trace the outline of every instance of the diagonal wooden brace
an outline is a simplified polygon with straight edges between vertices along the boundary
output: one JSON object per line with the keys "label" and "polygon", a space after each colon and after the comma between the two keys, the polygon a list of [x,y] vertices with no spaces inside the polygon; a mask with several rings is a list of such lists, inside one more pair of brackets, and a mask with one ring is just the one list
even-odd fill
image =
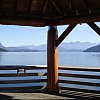
{"label": "diagonal wooden brace", "polygon": [[70,24],[68,27],[61,35],[56,41],[56,45],[58,48],[59,45],[65,38],[75,27],[77,24]]}
{"label": "diagonal wooden brace", "polygon": [[86,23],[97,33],[100,37],[100,28],[93,22],[89,22],[91,23]]}

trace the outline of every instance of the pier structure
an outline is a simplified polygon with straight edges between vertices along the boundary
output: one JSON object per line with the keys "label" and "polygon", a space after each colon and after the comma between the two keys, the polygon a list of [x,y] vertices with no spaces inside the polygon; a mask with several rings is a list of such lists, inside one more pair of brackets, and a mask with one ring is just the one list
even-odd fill
{"label": "pier structure", "polygon": [[[95,22],[100,22],[100,0],[0,0],[0,24],[7,25],[15,25],[39,27],[43,27],[48,26],[49,28],[48,27],[47,51],[47,87],[46,87],[48,92],[53,93],[59,93],[58,74],[58,47],[61,42],[65,39],[70,32],[74,29],[77,24],[87,23],[99,36],[100,34],[100,30],[99,26],[96,25]],[[68,25],[68,26],[64,32],[58,38],[57,26],[59,26],[60,25]]]}

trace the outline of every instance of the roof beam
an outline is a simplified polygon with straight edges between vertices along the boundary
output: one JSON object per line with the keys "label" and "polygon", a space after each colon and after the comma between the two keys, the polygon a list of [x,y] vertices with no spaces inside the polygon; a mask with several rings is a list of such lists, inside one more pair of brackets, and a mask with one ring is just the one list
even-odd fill
{"label": "roof beam", "polygon": [[83,0],[84,5],[86,8],[87,9],[88,9],[88,5],[87,0]]}
{"label": "roof beam", "polygon": [[88,4],[88,1],[87,0],[83,0],[84,5],[87,10],[88,13],[91,13],[91,10]]}
{"label": "roof beam", "polygon": [[86,23],[97,33],[100,37],[100,29],[95,23],[91,22],[90,23]]}
{"label": "roof beam", "polygon": [[[58,21],[56,21],[55,25],[66,25],[76,23],[80,24],[81,23],[94,22],[100,22],[100,15],[94,15],[96,16],[92,15],[88,15],[90,16],[78,16],[74,17],[70,18],[72,17],[69,18],[61,19]],[[53,21],[53,23],[54,23],[54,22]],[[51,24],[52,24],[52,23],[51,22]]]}
{"label": "roof beam", "polygon": [[78,12],[78,11],[74,5],[73,6],[72,0],[66,0],[69,5],[69,6],[73,12],[75,12],[76,15],[80,14]]}
{"label": "roof beam", "polygon": [[15,10],[17,16],[18,14],[19,11],[18,10],[19,6],[18,8],[19,4],[18,3],[19,1],[20,0],[16,0],[16,4],[15,8],[16,12]]}
{"label": "roof beam", "polygon": [[48,0],[46,0],[46,1],[43,8],[42,15],[43,16],[44,15],[48,4]]}
{"label": "roof beam", "polygon": [[43,27],[45,26],[45,21],[44,20],[34,19],[36,18],[32,19],[34,18],[20,17],[0,17],[0,24],[9,25],[17,25],[26,26],[30,26]]}
{"label": "roof beam", "polygon": [[56,20],[51,21],[53,20],[48,20],[44,19],[43,21],[43,19],[39,19],[27,17],[21,17],[19,16],[15,17],[1,16],[0,19],[0,24],[13,25],[17,25],[32,26],[42,26],[40,27],[44,26],[42,27],[47,26],[53,26],[62,25],[66,25],[70,24],[79,23],[80,24],[81,23],[96,22],[100,22],[100,15],[95,16],[91,15],[92,16],[79,16],[62,19],[58,20],[60,19]]}
{"label": "roof beam", "polygon": [[68,26],[68,27],[61,35],[56,41],[56,46],[58,46],[65,38],[75,27],[77,24],[72,24]]}
{"label": "roof beam", "polygon": [[29,13],[31,16],[32,6],[32,0],[30,0],[29,5]]}
{"label": "roof beam", "polygon": [[16,0],[15,3],[15,15],[17,15],[17,4],[18,0]]}
{"label": "roof beam", "polygon": [[97,0],[97,2],[99,5],[100,8],[100,0]]}
{"label": "roof beam", "polygon": [[0,1],[0,17],[3,13],[3,10],[2,7],[3,9],[2,4],[1,0]]}
{"label": "roof beam", "polygon": [[66,1],[68,4],[70,9],[74,12],[74,9],[72,5],[71,0],[66,0]]}
{"label": "roof beam", "polygon": [[62,12],[58,6],[54,1],[55,0],[51,0],[52,3],[55,7],[58,12],[62,15],[63,15]]}

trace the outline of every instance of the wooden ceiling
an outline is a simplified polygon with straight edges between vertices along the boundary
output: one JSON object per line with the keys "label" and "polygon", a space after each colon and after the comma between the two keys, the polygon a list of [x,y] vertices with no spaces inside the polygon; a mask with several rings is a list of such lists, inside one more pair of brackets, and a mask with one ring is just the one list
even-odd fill
{"label": "wooden ceiling", "polygon": [[63,25],[73,23],[77,23],[94,22],[100,22],[100,0],[0,0],[0,24],[9,24],[20,25],[37,26],[41,26],[58,25]]}

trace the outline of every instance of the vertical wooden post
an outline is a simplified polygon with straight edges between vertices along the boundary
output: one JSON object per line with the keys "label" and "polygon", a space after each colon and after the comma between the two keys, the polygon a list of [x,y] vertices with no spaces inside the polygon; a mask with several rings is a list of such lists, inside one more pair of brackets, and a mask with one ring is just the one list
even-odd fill
{"label": "vertical wooden post", "polygon": [[47,91],[51,93],[55,93],[59,92],[58,83],[58,48],[56,46],[56,41],[58,37],[57,27],[55,26],[50,26],[48,32],[47,48],[47,68],[48,66],[47,73]]}

